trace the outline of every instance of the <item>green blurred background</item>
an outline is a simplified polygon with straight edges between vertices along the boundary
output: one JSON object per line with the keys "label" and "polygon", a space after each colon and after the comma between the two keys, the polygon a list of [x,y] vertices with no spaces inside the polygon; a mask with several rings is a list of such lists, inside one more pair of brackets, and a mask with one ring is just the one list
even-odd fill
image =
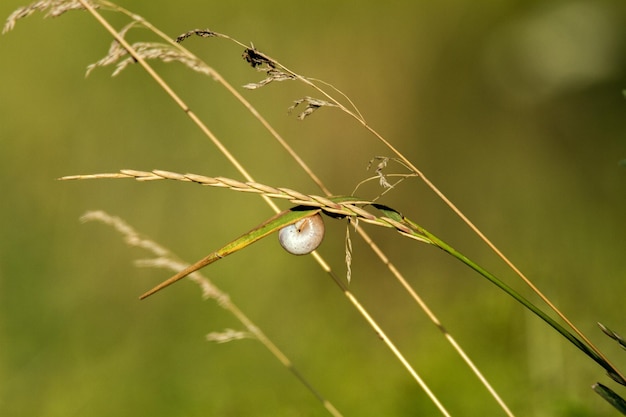
{"label": "green blurred background", "polygon": [[[327,414],[307,391],[254,340],[219,345],[204,341],[205,333],[241,326],[212,302],[202,302],[197,287],[186,281],[142,303],[136,296],[169,275],[166,271],[133,268],[133,261],[147,254],[127,248],[114,231],[95,223],[81,225],[78,219],[86,210],[103,209],[126,220],[140,231],[193,262],[271,215],[258,197],[181,183],[120,181],[56,182],[62,175],[115,171],[122,168],[157,169],[241,178],[155,84],[135,65],[111,80],[109,69],[98,69],[85,79],[85,67],[105,55],[111,38],[86,12],[71,12],[56,20],[34,15],[0,38],[0,164],[3,201],[0,205],[0,415],[5,416],[207,416],[321,416]],[[598,331],[597,320],[626,335],[626,167],[618,164],[626,155],[626,2],[616,1],[417,1],[413,2],[125,1],[120,4],[143,16],[173,37],[191,29],[208,27],[254,45],[297,72],[331,82],[354,100],[368,121],[419,166],[622,370],[626,369],[626,354]],[[346,416],[438,415],[436,409],[311,258],[288,256],[271,237],[207,269],[206,274],[243,309]],[[597,381],[612,385],[600,368],[522,308],[451,257],[389,231],[371,228],[371,233],[519,416],[609,416],[617,414],[588,388]],[[503,415],[471,373],[361,241],[355,238],[352,289],[454,416]],[[282,83],[243,93],[303,156],[335,193],[346,194],[367,176],[368,159],[390,153],[360,126],[337,111],[321,110],[301,123],[285,111],[293,100],[313,93],[296,83]],[[257,181],[316,194],[315,187],[251,116],[219,85],[176,64],[154,66],[249,169]],[[409,180],[385,196],[384,200],[535,299],[486,247],[417,180]],[[189,39],[185,44],[237,86],[263,78],[243,63],[241,49],[219,40]],[[339,275],[343,275],[345,223],[327,219],[327,238],[320,251]],[[0,16],[6,17],[23,2],[10,0],[0,3]],[[372,198],[380,191],[374,183],[361,188],[362,196]],[[127,21],[110,13],[105,15],[119,28]],[[134,41],[150,36],[140,31],[130,34]]]}

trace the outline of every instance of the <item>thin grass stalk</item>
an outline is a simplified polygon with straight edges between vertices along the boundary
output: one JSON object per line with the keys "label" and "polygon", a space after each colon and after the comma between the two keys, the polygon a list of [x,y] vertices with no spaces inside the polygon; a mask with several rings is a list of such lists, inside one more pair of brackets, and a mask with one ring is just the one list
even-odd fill
{"label": "thin grass stalk", "polygon": [[443,415],[450,416],[450,415],[443,405],[425,382],[413,368],[398,348],[391,341],[383,330],[371,316],[354,295],[334,273],[316,250],[311,254],[331,277],[345,295],[373,329],[378,337],[383,341],[402,364]]}
{"label": "thin grass stalk", "polygon": [[[248,181],[254,181],[251,176],[213,133],[191,110],[187,105],[152,68],[143,58],[136,53],[132,47],[86,0],[78,0],[85,8],[123,47],[166,92],[218,148]],[[400,352],[375,322],[368,313],[363,315],[366,311],[353,294],[346,289],[343,293],[376,331],[387,346],[422,388],[443,415],[449,416],[449,413]],[[321,256],[316,253],[314,257],[320,266],[338,283],[340,282],[332,272]],[[276,214],[280,211],[272,200],[263,195],[264,200]]]}
{"label": "thin grass stalk", "polygon": [[379,247],[361,227],[357,227],[357,231],[369,246],[393,275],[400,284],[410,296],[424,312],[429,319],[443,335],[448,342],[462,359],[487,390],[507,416],[512,417],[515,416],[508,406],[495,389],[470,358],[456,340],[447,330],[443,325],[437,316],[417,293],[400,272]]}
{"label": "thin grass stalk", "polygon": [[240,311],[238,307],[233,305],[228,298],[226,307],[230,309],[232,314],[236,316],[257,339],[308,389],[323,405],[330,414],[334,416],[341,416],[341,414],[329,400],[322,396],[319,392],[298,370],[293,363],[277,346]]}

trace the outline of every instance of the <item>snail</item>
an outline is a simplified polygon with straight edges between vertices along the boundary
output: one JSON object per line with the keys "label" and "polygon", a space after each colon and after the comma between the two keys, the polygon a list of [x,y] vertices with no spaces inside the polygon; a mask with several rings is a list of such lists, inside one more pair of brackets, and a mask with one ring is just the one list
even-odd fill
{"label": "snail", "polygon": [[315,250],[322,242],[324,235],[324,223],[321,215],[318,213],[312,216],[304,218],[288,226],[283,227],[278,234],[279,241],[282,247],[288,252],[295,255],[305,255]]}

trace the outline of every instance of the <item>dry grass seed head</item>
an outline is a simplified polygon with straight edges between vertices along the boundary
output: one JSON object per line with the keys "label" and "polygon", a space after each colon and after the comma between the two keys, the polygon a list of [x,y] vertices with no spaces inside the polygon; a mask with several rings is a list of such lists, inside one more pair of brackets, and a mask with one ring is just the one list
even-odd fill
{"label": "dry grass seed head", "polygon": [[186,39],[194,35],[201,37],[214,37],[218,36],[218,34],[208,29],[195,29],[190,31],[189,31],[180,35],[176,38],[176,43],[180,43]]}
{"label": "dry grass seed head", "polygon": [[300,113],[297,117],[300,121],[304,119],[318,109],[322,107],[338,107],[337,105],[324,100],[318,99],[311,97],[306,96],[300,99],[294,101],[294,104],[288,108],[288,112],[291,113],[297,107],[302,103],[306,103],[305,110]]}
{"label": "dry grass seed head", "polygon": [[[211,76],[213,76],[214,71],[203,62],[196,57],[185,50],[168,44],[155,42],[136,42],[131,45],[139,57],[146,60],[158,59],[166,63],[179,62],[196,72]],[[87,71],[87,75],[97,67],[102,67],[110,65],[117,64],[112,76],[116,76],[130,65],[136,63],[136,58],[128,56],[128,52],[116,41],[113,41],[107,55],[95,63],[88,66]],[[134,21],[124,27],[119,33],[121,37],[125,37],[128,30],[142,23]]]}
{"label": "dry grass seed head", "polygon": [[212,332],[206,335],[206,340],[211,342],[222,343],[249,338],[253,339],[254,338],[252,334],[248,332],[240,331],[228,328],[221,332]]}
{"label": "dry grass seed head", "polygon": [[[48,11],[44,16],[45,18],[52,17],[57,17],[68,11],[85,9],[84,7],[78,0],[41,0],[33,3],[27,6],[21,7],[15,10],[7,19],[3,28],[3,34],[13,29],[17,21],[27,17],[36,12]],[[100,8],[98,2],[90,2],[93,8]]]}

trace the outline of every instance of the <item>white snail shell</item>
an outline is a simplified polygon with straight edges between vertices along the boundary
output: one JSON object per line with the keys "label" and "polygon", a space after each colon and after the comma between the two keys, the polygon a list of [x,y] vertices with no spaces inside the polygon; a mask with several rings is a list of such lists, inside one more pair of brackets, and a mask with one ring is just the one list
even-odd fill
{"label": "white snail shell", "polygon": [[322,242],[324,235],[324,223],[321,215],[319,213],[312,216],[307,217],[281,229],[278,234],[279,241],[282,247],[288,252],[295,255],[305,255],[315,250]]}

